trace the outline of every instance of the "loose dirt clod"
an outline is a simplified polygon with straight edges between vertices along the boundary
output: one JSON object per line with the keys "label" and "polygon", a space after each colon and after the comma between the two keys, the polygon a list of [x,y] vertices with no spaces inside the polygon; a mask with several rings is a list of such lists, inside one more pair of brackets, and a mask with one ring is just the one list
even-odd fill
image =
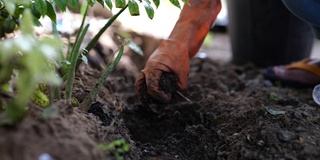
{"label": "loose dirt clod", "polygon": [[166,93],[172,94],[177,90],[179,89],[178,82],[178,77],[174,74],[170,73],[166,73],[166,72],[162,74],[160,78],[159,84],[160,88],[160,90],[165,92]]}
{"label": "loose dirt clod", "polygon": [[[171,73],[164,72],[161,76],[160,79],[159,84],[160,90],[170,95],[172,95],[176,92],[175,91],[179,89],[178,83],[178,79],[176,75]],[[147,92],[147,87],[145,83],[140,89],[141,98],[140,99],[141,103],[145,106],[149,106],[151,108],[160,104],[162,104],[163,103],[151,97]]]}

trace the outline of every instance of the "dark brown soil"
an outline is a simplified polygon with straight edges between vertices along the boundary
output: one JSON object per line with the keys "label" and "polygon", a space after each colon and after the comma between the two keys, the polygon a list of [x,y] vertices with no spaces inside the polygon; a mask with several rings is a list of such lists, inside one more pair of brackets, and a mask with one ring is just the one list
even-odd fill
{"label": "dark brown soil", "polygon": [[[135,160],[140,159],[179,159],[183,160],[204,159],[288,159],[315,160],[320,158],[320,109],[312,100],[311,89],[299,89],[285,88],[274,84],[262,78],[262,70],[250,65],[242,66],[236,66],[229,64],[222,65],[208,59],[193,59],[187,90],[181,93],[193,102],[190,102],[178,95],[174,95],[172,104],[159,104],[156,111],[142,105],[137,99],[134,88],[134,82],[138,71],[129,58],[125,56],[114,72],[104,83],[96,102],[92,105],[89,113],[82,112],[76,107],[67,105],[63,101],[56,102],[51,108],[57,112],[47,119],[43,115],[43,109],[36,106],[30,107],[29,113],[25,119],[13,126],[0,126],[0,160],[38,160],[40,155],[47,154],[54,160],[94,159],[95,160],[116,159],[114,150],[104,151],[98,148],[98,144],[108,144],[123,137],[130,146],[130,151],[122,155],[127,159]],[[101,72],[82,64],[75,85],[74,95],[80,102],[95,83]]]}
{"label": "dark brown soil", "polygon": [[[165,93],[169,95],[174,95],[177,90],[179,89],[178,82],[178,77],[174,74],[165,72],[160,76],[159,85],[159,89]],[[147,91],[147,86],[148,85],[144,84],[140,87],[139,94],[140,92],[140,97],[138,97],[138,99],[145,107],[149,107],[151,109],[157,107],[157,106],[163,104],[150,96]]]}

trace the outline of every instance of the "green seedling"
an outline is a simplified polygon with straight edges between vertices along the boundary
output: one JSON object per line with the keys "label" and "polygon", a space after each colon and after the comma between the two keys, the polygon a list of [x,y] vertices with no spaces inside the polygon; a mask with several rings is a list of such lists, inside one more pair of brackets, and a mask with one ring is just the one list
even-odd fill
{"label": "green seedling", "polygon": [[116,140],[112,142],[107,145],[101,144],[103,143],[98,144],[98,148],[103,151],[110,151],[113,155],[114,153],[115,158],[118,160],[122,160],[124,159],[123,156],[124,155],[130,151],[130,145],[125,141],[126,140],[122,138],[117,140]]}
{"label": "green seedling", "polygon": [[50,101],[47,95],[42,92],[41,90],[37,89],[36,89],[31,97],[31,99],[34,103],[43,108],[45,108],[49,106],[50,105]]}
{"label": "green seedling", "polygon": [[279,99],[277,94],[273,92],[272,91],[269,95],[269,99],[274,102],[278,102]]}
{"label": "green seedling", "polygon": [[123,46],[121,46],[118,54],[116,58],[115,59],[104,72],[102,76],[98,79],[98,81],[94,87],[92,89],[89,94],[80,105],[79,108],[84,111],[88,111],[89,108],[91,103],[93,102],[99,90],[99,89],[102,85],[105,80],[114,69],[116,65],[117,65],[121,58],[124,50]]}

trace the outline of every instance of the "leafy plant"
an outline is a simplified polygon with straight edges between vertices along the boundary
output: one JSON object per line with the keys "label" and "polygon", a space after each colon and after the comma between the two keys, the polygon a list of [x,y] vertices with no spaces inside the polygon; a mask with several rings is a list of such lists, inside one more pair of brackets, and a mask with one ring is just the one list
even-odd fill
{"label": "leafy plant", "polygon": [[0,43],[0,72],[1,86],[8,84],[11,79],[13,79],[15,90],[14,97],[8,100],[3,107],[5,108],[8,116],[15,120],[21,118],[24,114],[27,108],[27,104],[35,92],[36,86],[41,83],[45,83],[48,85],[59,85],[61,82],[54,69],[50,66],[56,58],[56,53],[60,51],[61,43],[60,43],[54,39],[47,38],[41,39],[36,38],[32,25],[31,11],[29,9],[25,9],[22,14],[23,16],[21,20],[21,30],[22,34],[18,37],[4,40]]}
{"label": "leafy plant", "polygon": [[[63,12],[69,7],[76,9],[80,7],[79,0],[0,0],[0,37],[4,38],[0,43],[0,88],[0,108],[4,108],[6,117],[10,117],[8,122],[13,122],[22,118],[26,112],[30,101],[40,106],[45,107],[49,106],[53,97],[60,100],[60,84],[64,81],[66,81],[65,99],[71,103],[72,99],[72,88],[76,70],[82,58],[94,47],[102,34],[117,18],[124,10],[128,8],[131,15],[140,15],[139,3],[142,3],[150,19],[154,18],[154,12],[153,5],[157,8],[160,4],[160,0],[152,0],[153,4],[148,0],[86,0],[87,9],[97,2],[104,6],[107,6],[110,10],[114,7],[122,9],[110,19],[100,31],[89,43],[84,49],[80,48],[80,44],[82,44],[83,39],[87,32],[89,24],[85,25],[86,11],[84,15],[74,46],[67,57],[63,57],[61,49],[63,45],[58,35],[51,38],[40,38],[36,36],[33,27],[34,25],[41,26],[39,19],[42,17],[48,16],[52,21],[55,28],[57,13],[56,8]],[[129,41],[122,39],[121,43],[115,59],[104,72],[92,90],[80,106],[80,109],[87,110],[87,108],[95,98],[98,91],[103,82],[113,70],[123,54],[123,48],[125,44],[135,48],[136,52],[140,50]],[[172,4],[180,8],[180,4],[178,0],[169,0]],[[14,36],[8,36],[8,34],[15,33],[15,30],[21,30],[21,34]],[[56,96],[51,96],[55,90]],[[67,77],[65,80],[61,77]],[[187,0],[182,1],[187,3]]]}
{"label": "leafy plant", "polygon": [[101,143],[98,146],[99,149],[103,151],[109,151],[114,154],[114,155],[117,160],[122,160],[123,158],[124,160],[123,155],[129,152],[130,146],[125,140],[126,139],[121,138],[119,139],[118,139],[112,142],[107,145],[105,145]]}
{"label": "leafy plant", "polygon": [[278,96],[275,92],[271,92],[269,95],[269,99],[274,102],[277,102],[279,100]]}

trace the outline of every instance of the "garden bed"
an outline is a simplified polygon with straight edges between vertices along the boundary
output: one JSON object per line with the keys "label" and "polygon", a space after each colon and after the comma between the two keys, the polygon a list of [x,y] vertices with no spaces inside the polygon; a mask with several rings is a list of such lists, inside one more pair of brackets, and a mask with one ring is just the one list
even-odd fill
{"label": "garden bed", "polygon": [[[52,160],[73,159],[115,159],[118,153],[126,159],[317,159],[320,155],[320,114],[319,107],[312,100],[311,89],[295,89],[282,87],[265,80],[262,76],[262,70],[249,65],[243,66],[235,66],[231,64],[219,64],[209,59],[192,58],[188,88],[181,93],[193,102],[190,102],[178,95],[174,95],[174,101],[165,105],[159,105],[156,110],[151,110],[147,107],[141,105],[136,96],[134,88],[134,83],[138,70],[135,64],[130,62],[130,57],[125,56],[112,74],[105,82],[98,95],[96,102],[91,106],[90,113],[82,112],[75,106],[71,106],[62,101],[55,102],[52,108],[55,113],[51,113],[48,117],[44,116],[42,108],[32,105],[26,117],[14,126],[0,126],[0,159],[33,160],[50,156]],[[101,72],[83,63],[78,71],[74,92],[75,96],[80,102],[95,83]],[[128,144],[130,148],[129,152],[121,153],[111,149],[105,151],[101,148],[101,144],[107,145],[120,139],[124,139],[126,143],[122,143],[116,148],[121,148]]]}

